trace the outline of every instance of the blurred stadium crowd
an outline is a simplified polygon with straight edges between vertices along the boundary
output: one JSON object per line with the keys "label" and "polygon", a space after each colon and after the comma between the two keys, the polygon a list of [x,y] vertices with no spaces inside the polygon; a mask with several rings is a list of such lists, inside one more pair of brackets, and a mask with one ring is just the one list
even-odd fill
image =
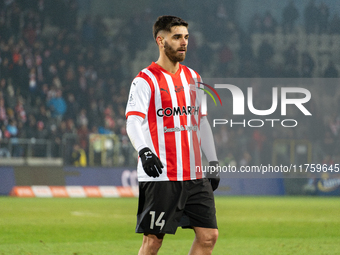
{"label": "blurred stadium crowd", "polygon": [[[157,52],[152,39],[151,27],[159,13],[174,13],[188,20],[192,26],[188,53],[185,64],[198,71],[204,77],[226,77],[239,78],[266,77],[279,78],[318,77],[337,78],[339,73],[335,57],[339,53],[340,33],[340,19],[337,13],[331,18],[326,4],[315,5],[312,0],[306,5],[304,13],[299,13],[292,0],[282,11],[282,22],[278,22],[268,10],[263,17],[259,13],[250,19],[248,29],[242,29],[235,16],[236,1],[201,1],[191,9],[183,8],[179,12],[176,3],[153,1],[152,7],[143,9],[126,19],[120,18],[89,15],[79,17],[77,0],[54,1],[42,0],[0,0],[0,105],[1,147],[6,148],[6,139],[15,138],[24,138],[49,139],[53,141],[52,157],[59,157],[62,140],[66,133],[76,136],[79,146],[88,153],[89,145],[89,133],[115,134],[119,137],[122,147],[130,146],[126,135],[124,113],[131,80],[141,68],[156,60]],[[280,138],[310,139],[319,149],[315,152],[316,160],[323,160],[328,157],[339,158],[339,131],[340,127],[339,108],[339,92],[334,86],[318,93],[320,105],[311,105],[315,108],[330,109],[329,113],[314,111],[319,123],[306,123],[299,132],[269,132],[251,129],[236,129],[220,128],[216,134],[219,157],[227,163],[233,161],[237,164],[249,164],[254,161],[271,162],[271,152],[273,139]],[[16,150],[10,153],[17,157],[25,156],[25,150]],[[299,16],[304,18],[303,26],[297,25],[296,21]],[[34,152],[38,156],[44,156],[44,150]],[[130,160],[126,159],[122,164],[129,164]],[[130,157],[128,151],[124,157]]]}

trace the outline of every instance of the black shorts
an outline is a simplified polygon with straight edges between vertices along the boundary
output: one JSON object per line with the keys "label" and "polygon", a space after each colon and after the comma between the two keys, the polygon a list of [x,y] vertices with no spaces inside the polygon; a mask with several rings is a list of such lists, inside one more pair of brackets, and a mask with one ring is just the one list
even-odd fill
{"label": "black shorts", "polygon": [[178,226],[185,228],[199,227],[208,228],[217,228],[216,213],[213,191],[208,179],[204,178],[203,179],[184,181],[171,181],[149,182],[139,182],[139,203],[138,207],[136,233],[144,233],[157,234],[162,233],[175,234]]}

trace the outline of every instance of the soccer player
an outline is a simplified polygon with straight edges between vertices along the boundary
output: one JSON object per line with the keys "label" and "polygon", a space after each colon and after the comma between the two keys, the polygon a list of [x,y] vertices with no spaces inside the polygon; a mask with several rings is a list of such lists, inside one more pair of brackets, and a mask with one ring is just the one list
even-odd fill
{"label": "soccer player", "polygon": [[139,255],[145,255],[156,254],[160,248],[165,234],[175,234],[177,227],[192,228],[196,234],[189,254],[211,254],[218,236],[214,198],[213,192],[218,186],[220,180],[217,172],[211,173],[207,178],[203,175],[202,166],[202,149],[210,165],[216,167],[218,163],[211,127],[201,110],[202,88],[201,78],[195,71],[179,63],[184,60],[186,55],[189,35],[187,22],[180,18],[172,16],[159,16],[153,27],[153,35],[159,49],[159,59],[140,72],[132,82],[126,109],[127,131],[130,139],[139,156],[137,168],[139,185],[139,203],[138,207],[136,233],[144,233],[142,245],[139,251]]}

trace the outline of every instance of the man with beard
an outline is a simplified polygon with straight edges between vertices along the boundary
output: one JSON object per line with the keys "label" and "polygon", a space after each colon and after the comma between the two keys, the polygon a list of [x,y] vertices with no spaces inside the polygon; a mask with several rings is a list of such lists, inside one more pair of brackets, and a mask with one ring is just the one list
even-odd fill
{"label": "man with beard", "polygon": [[189,35],[188,30],[188,23],[180,18],[172,16],[162,16],[157,19],[153,27],[154,38],[159,48],[159,59],[140,72],[132,82],[126,109],[127,127],[127,133],[134,147],[138,152],[139,156],[137,168],[139,185],[139,203],[138,207],[136,233],[144,233],[142,245],[139,251],[139,255],[148,254],[156,254],[160,248],[165,234],[175,234],[177,227],[192,228],[196,234],[189,254],[211,254],[218,236],[214,198],[213,192],[218,186],[220,178],[217,171],[210,171],[204,176],[202,165],[202,149],[209,163],[210,169],[216,169],[218,164],[213,137],[210,125],[201,111],[201,100],[203,96],[201,78],[197,72],[179,63],[184,60],[186,55]]}

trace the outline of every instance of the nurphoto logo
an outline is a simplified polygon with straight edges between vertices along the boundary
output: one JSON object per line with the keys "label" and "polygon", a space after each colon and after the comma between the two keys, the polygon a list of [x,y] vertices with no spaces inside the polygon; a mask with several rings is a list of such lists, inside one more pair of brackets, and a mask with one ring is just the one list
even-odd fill
{"label": "nurphoto logo", "polygon": [[[268,123],[272,128],[278,123],[280,123],[282,127],[296,127],[299,122],[295,119],[287,119],[269,118],[268,116],[276,112],[279,107],[280,109],[280,116],[287,116],[287,106],[291,105],[297,109],[305,116],[310,116],[312,115],[305,105],[305,104],[309,102],[311,98],[311,93],[308,89],[300,87],[271,87],[271,106],[266,109],[259,109],[255,108],[254,103],[255,98],[254,97],[253,87],[246,87],[246,97],[243,91],[238,86],[230,84],[223,84],[219,83],[214,85],[213,87],[205,83],[201,83],[215,93],[219,100],[222,107],[221,92],[218,94],[215,89],[227,89],[232,97],[232,116],[245,116],[245,106],[251,114],[258,116],[266,116],[266,119],[255,118],[257,119],[245,119],[241,120],[226,119],[222,117],[213,119],[213,127],[220,125],[230,125],[231,128],[236,125],[240,125],[244,127],[261,127]],[[204,94],[202,100],[202,114],[207,114],[207,103],[206,94]],[[216,105],[216,101],[211,92],[204,89],[200,88],[210,95]]]}

